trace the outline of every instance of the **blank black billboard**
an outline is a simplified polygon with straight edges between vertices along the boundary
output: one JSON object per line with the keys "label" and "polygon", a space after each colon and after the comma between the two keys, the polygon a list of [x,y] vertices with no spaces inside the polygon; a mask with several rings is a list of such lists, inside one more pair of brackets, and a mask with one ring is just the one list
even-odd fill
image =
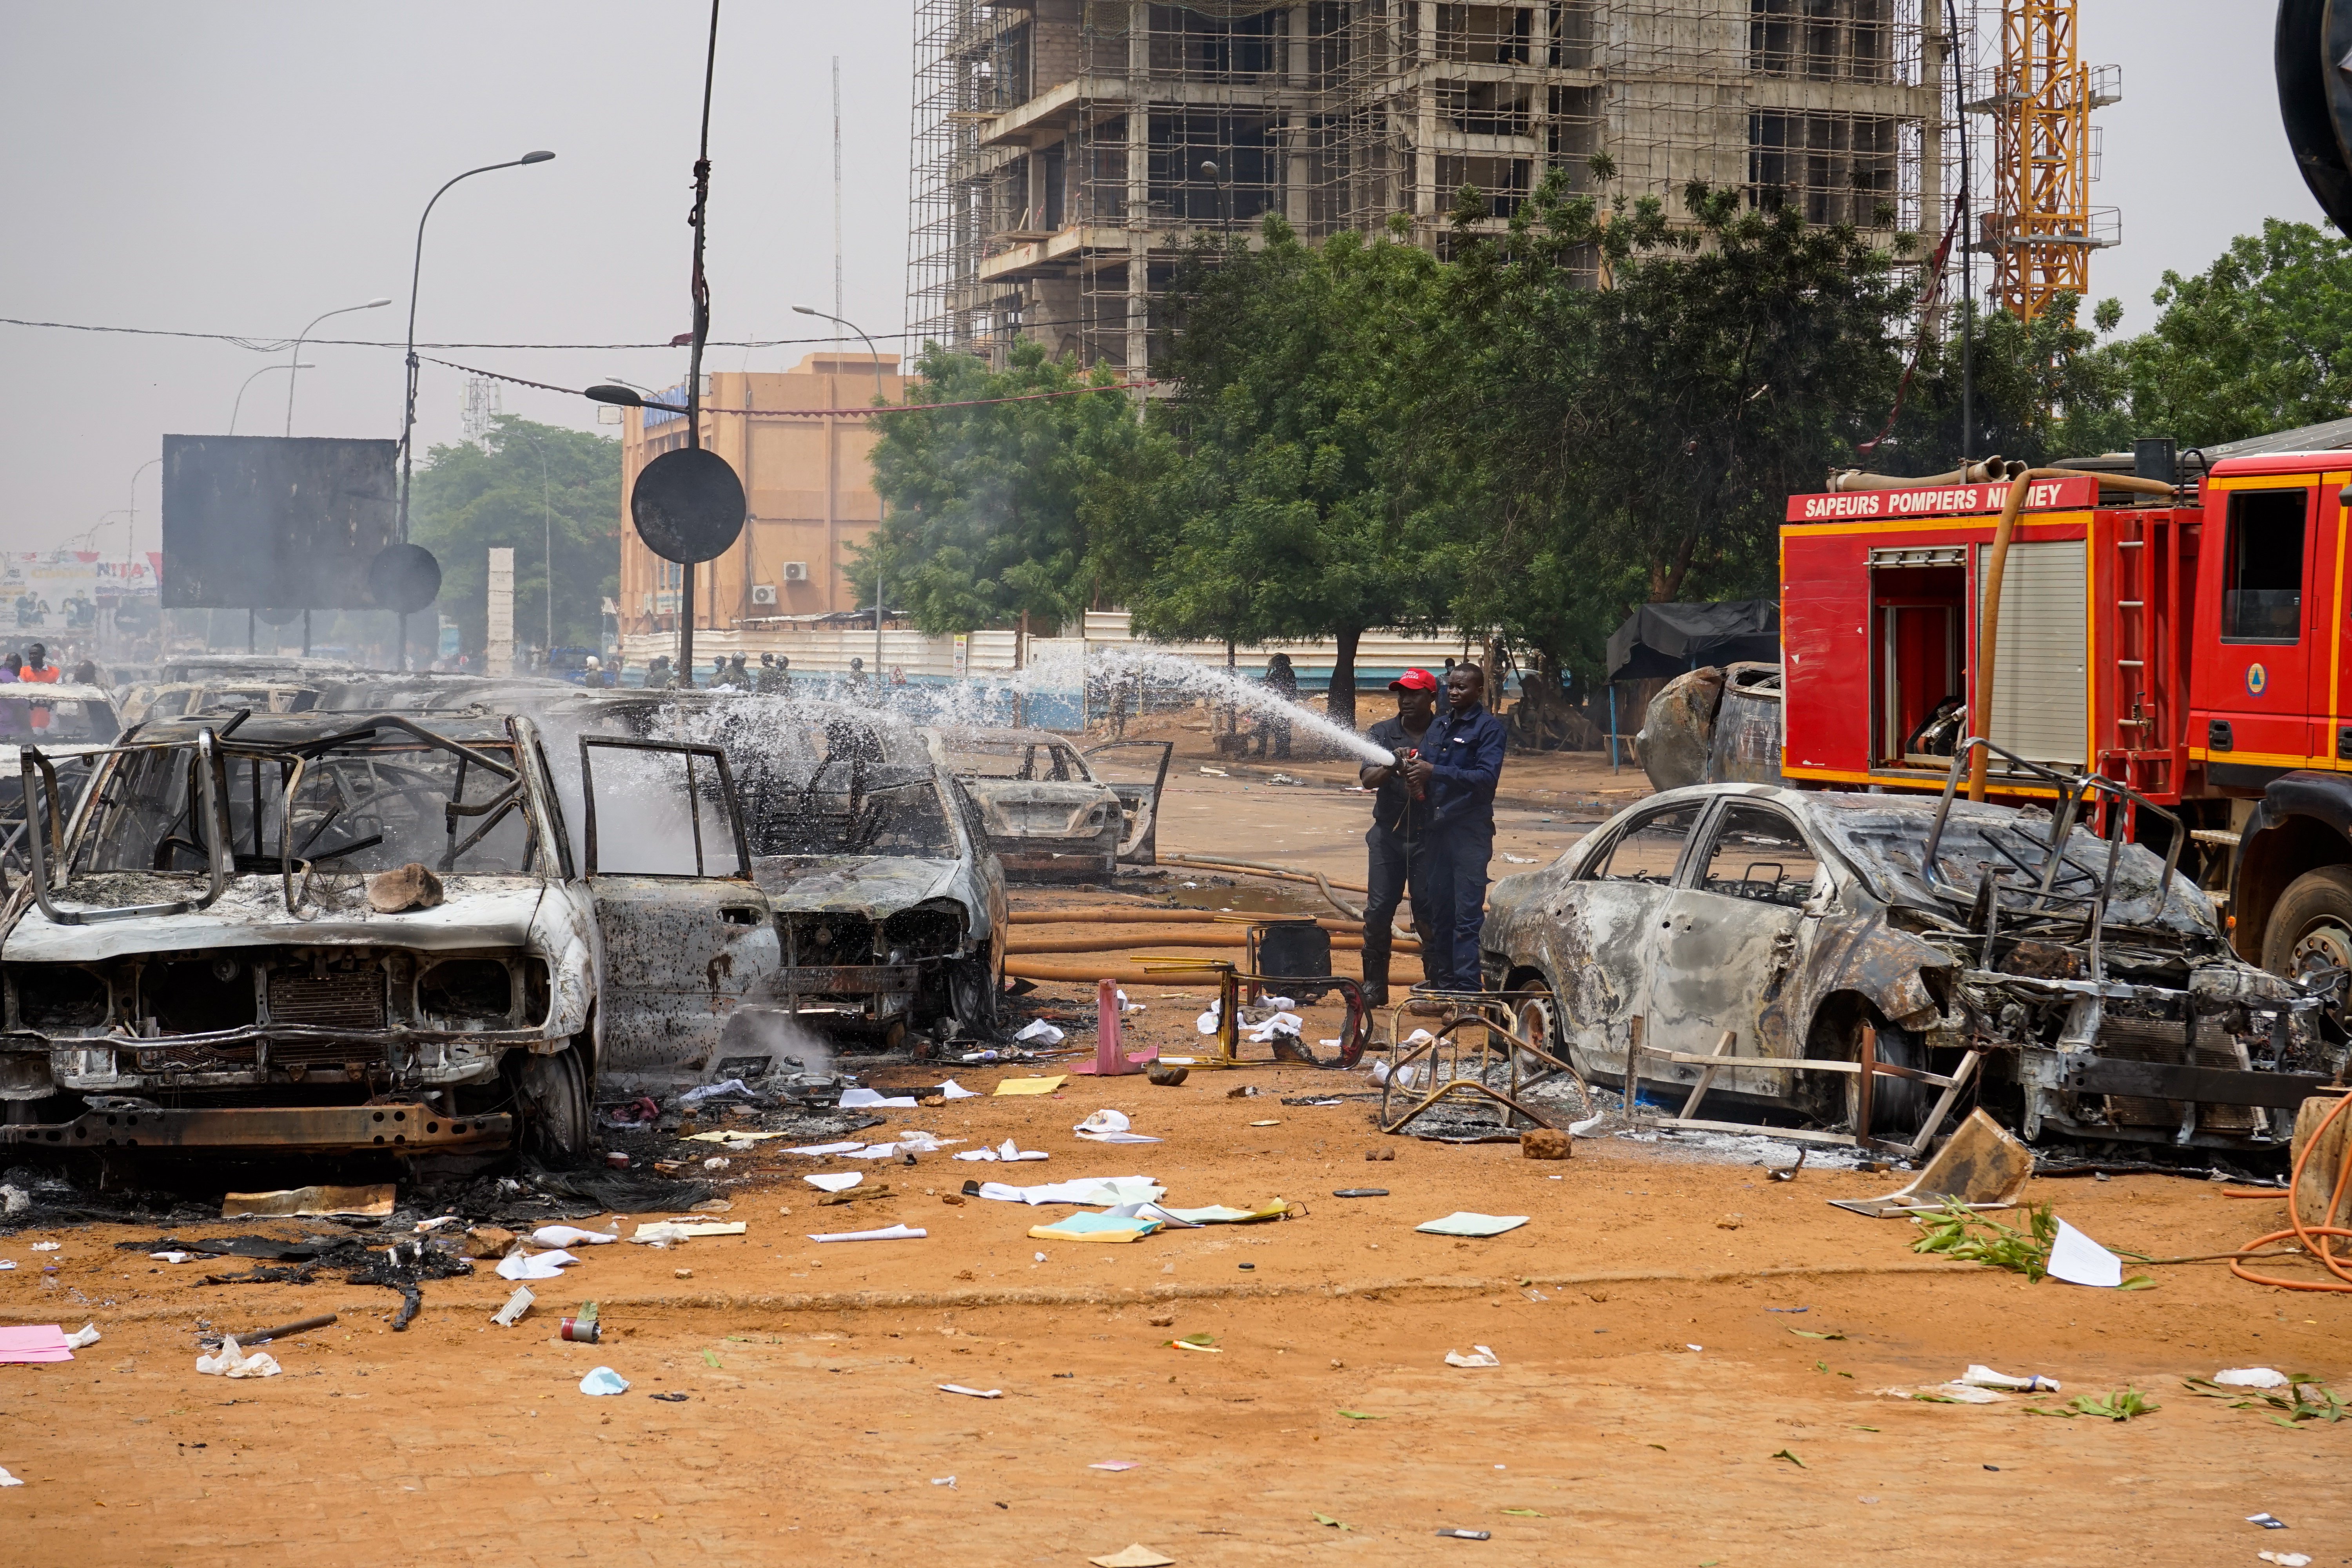
{"label": "blank black billboard", "polygon": [[373,608],[367,569],[379,552],[398,540],[396,440],[166,435],[163,438],[162,605],[173,608]]}

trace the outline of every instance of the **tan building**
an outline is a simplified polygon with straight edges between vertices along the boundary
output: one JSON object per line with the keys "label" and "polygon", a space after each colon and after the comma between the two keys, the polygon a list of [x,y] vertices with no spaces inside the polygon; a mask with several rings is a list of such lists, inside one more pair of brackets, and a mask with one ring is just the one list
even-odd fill
{"label": "tan building", "polygon": [[[710,372],[702,405],[702,444],[725,458],[744,483],[750,514],[740,539],[724,556],[694,568],[697,631],[758,631],[760,626],[871,605],[873,589],[849,582],[850,547],[866,540],[881,516],[869,458],[878,435],[866,410],[877,392],[877,356],[827,352],[809,354],[788,374]],[[624,501],[618,624],[625,647],[653,634],[676,632],[685,567],[655,557],[635,532]],[[622,495],[631,494],[639,470],[660,453],[686,445],[685,416],[635,409],[625,411]],[[898,355],[878,355],[880,394],[889,403],[904,400]],[[682,386],[660,394],[661,402],[684,404]]]}

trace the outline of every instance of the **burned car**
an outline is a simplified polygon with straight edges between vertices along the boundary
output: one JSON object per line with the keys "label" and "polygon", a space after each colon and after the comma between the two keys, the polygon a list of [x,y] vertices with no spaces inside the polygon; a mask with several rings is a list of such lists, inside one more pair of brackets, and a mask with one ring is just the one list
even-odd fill
{"label": "burned car", "polygon": [[[0,1097],[11,1112],[0,1140],[55,1148],[372,1150],[409,1154],[520,1142],[546,1158],[574,1156],[589,1146],[592,1084],[696,1081],[736,1009],[781,967],[777,938],[751,871],[725,759],[710,747],[584,737],[557,763],[528,718],[310,714],[158,721],[100,754],[81,806],[65,816],[49,758],[26,752],[30,866],[0,911]],[[552,781],[576,766],[579,783],[567,813]]]}
{"label": "burned car", "polygon": [[[943,1036],[992,1034],[1003,982],[1007,912],[1003,874],[990,847],[978,805],[902,720],[855,705],[721,691],[571,691],[548,711],[550,726],[694,741],[719,748],[730,760],[756,881],[772,906],[782,965],[761,1000],[805,1026],[843,1038],[897,1050],[915,1028]],[[759,1026],[751,1013],[737,1037]]]}
{"label": "burned car", "polygon": [[[1727,1030],[1735,1037],[1716,1091],[1828,1126],[1852,1123],[1857,1110],[1853,1075],[1736,1066],[1739,1057],[1855,1061],[1865,1026],[1875,1031],[1877,1058],[1898,1067],[1949,1074],[1968,1051],[1981,1052],[1981,1101],[2026,1133],[2231,1148],[2284,1147],[2301,1098],[2345,1066],[2346,1047],[2326,1007],[2342,976],[2295,983],[2252,967],[2231,952],[2209,898],[2147,846],[2100,837],[2077,823],[2083,790],[2061,787],[2057,812],[1920,796],[1803,792],[1765,785],[1714,784],[1663,792],[1617,815],[1543,870],[1498,881],[1482,939],[1486,984],[1550,995],[1529,1008],[1581,1071],[1622,1083],[1633,1030],[1643,1051],[1707,1055]],[[1916,1080],[1880,1079],[1870,1132],[1916,1129],[1929,1096]],[[1654,1077],[1690,1082],[1701,1068],[1659,1065]]]}
{"label": "burned car", "polygon": [[[1118,742],[1082,753],[1065,738],[1045,731],[1003,729],[938,728],[922,731],[933,757],[953,773],[978,803],[988,838],[1011,880],[1107,880],[1120,863],[1150,864],[1156,841],[1156,810],[1172,743],[1161,742]],[[1088,759],[1117,751],[1125,752],[1132,782],[1114,784],[1097,776]]]}
{"label": "burned car", "polygon": [[90,770],[83,759],[111,743],[124,726],[111,695],[101,687],[74,683],[24,683],[0,698],[0,864],[11,874],[21,874],[26,868],[26,822],[18,758],[23,746],[37,746],[57,763],[62,805],[69,810]]}

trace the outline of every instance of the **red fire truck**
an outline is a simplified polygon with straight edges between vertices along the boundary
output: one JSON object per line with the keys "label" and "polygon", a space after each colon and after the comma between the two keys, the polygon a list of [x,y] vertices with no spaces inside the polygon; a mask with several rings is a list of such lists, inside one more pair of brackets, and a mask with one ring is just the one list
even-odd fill
{"label": "red fire truck", "polygon": [[[2182,860],[2227,902],[2239,953],[2281,974],[2352,963],[2352,605],[2346,598],[2352,449],[2224,458],[2167,497],[2127,493],[2094,473],[2032,480],[2001,572],[1989,731],[1994,744],[2032,762],[2107,776],[2176,811],[2193,832]],[[1953,745],[1977,710],[1980,598],[2008,482],[1851,489],[1790,498],[1781,535],[1785,777],[1817,787],[1940,790],[1949,774]],[[1990,795],[2015,801],[2050,791],[1995,763]]]}

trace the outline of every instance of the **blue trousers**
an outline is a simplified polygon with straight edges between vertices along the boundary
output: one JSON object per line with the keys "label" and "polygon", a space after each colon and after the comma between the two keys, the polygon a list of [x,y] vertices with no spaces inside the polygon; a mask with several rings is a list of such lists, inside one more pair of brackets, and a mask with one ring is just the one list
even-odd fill
{"label": "blue trousers", "polygon": [[1494,834],[1491,819],[1446,825],[1431,835],[1428,879],[1441,935],[1451,934],[1450,951],[1438,956],[1424,952],[1424,971],[1429,985],[1472,991],[1480,988],[1480,940]]}

